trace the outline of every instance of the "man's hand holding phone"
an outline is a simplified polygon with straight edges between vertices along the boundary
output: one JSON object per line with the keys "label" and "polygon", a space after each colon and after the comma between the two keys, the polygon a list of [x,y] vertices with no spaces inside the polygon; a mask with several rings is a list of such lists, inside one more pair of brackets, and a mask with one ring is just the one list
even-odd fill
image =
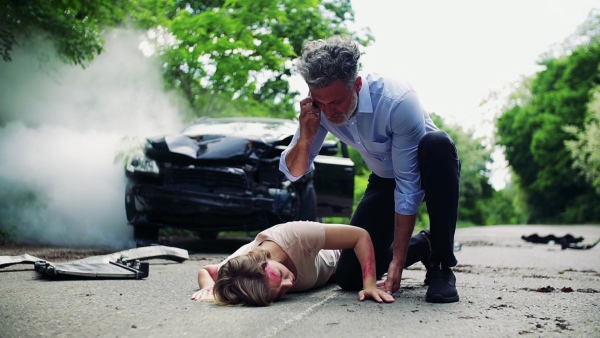
{"label": "man's hand holding phone", "polygon": [[314,101],[309,92],[309,96],[300,101],[300,114],[299,118],[300,122],[300,138],[302,141],[310,143],[314,137],[320,125],[320,121],[321,117],[320,110],[317,105]]}

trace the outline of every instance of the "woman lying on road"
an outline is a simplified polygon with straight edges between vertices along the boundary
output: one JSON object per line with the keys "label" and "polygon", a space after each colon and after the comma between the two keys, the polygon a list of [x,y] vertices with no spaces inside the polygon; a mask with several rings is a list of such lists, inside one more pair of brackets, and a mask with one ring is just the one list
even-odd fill
{"label": "woman lying on road", "polygon": [[[334,276],[336,265],[340,255],[340,249],[353,248],[362,268],[363,288],[359,293],[359,301],[370,298],[378,302],[394,302],[394,297],[377,287],[374,252],[370,236],[366,230],[348,225],[302,221],[279,224],[259,233],[253,241],[241,247],[224,261],[217,265],[207,265],[198,272],[198,279],[200,290],[192,295],[192,300],[215,300],[218,305],[240,305],[263,306],[269,305],[276,299],[288,292],[298,292],[316,288],[324,285]],[[420,260],[427,260],[429,253],[427,231],[414,236],[410,244],[406,267]]]}

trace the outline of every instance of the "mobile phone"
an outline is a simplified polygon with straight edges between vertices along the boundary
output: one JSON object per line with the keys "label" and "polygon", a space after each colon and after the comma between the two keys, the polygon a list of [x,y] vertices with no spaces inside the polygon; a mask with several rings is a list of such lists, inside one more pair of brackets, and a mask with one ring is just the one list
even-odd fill
{"label": "mobile phone", "polygon": [[[315,101],[313,99],[312,104],[312,106],[317,109],[319,109]],[[310,91],[309,91],[308,95],[312,100],[312,96]]]}

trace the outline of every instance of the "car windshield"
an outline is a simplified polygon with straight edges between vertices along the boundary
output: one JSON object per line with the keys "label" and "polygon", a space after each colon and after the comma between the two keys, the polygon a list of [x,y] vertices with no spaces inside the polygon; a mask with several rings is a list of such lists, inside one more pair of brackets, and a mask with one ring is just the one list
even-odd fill
{"label": "car windshield", "polygon": [[291,121],[280,119],[261,119],[241,118],[239,119],[200,119],[184,129],[182,133],[190,137],[205,135],[232,135],[249,138],[260,139],[264,138],[269,139],[277,139],[283,136],[293,135],[297,129],[297,125]]}

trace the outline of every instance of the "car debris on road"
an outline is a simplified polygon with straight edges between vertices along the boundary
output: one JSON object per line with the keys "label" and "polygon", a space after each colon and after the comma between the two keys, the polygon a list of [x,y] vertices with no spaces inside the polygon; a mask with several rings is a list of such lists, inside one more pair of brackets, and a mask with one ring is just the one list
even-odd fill
{"label": "car debris on road", "polygon": [[148,246],[121,251],[107,255],[93,256],[69,262],[53,263],[31,255],[25,254],[18,256],[0,256],[0,268],[18,264],[33,264],[35,270],[46,277],[53,279],[76,278],[129,278],[140,279],[148,277],[149,271],[149,263],[140,261],[150,259],[159,258],[182,262],[190,258],[186,249],[164,246]]}

